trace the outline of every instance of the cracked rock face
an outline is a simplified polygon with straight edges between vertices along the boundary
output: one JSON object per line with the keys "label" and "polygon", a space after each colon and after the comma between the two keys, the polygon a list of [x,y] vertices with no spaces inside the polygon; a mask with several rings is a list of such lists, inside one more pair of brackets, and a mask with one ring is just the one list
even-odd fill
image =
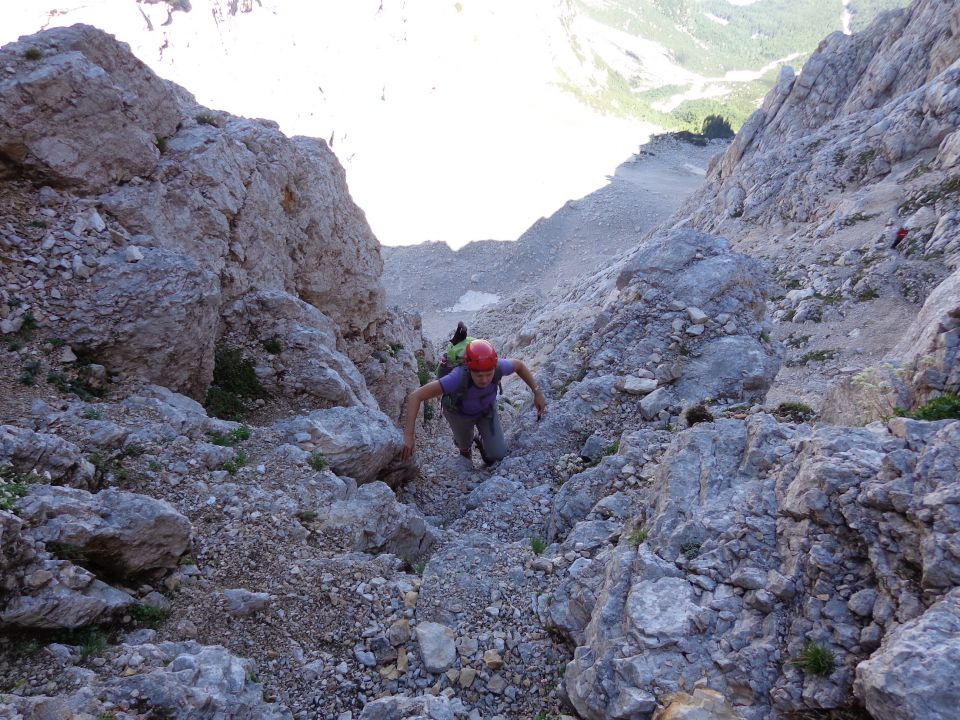
{"label": "cracked rock face", "polygon": [[[200,399],[211,381],[214,346],[223,331],[221,313],[232,304],[258,310],[251,319],[271,326],[283,321],[283,308],[263,302],[263,293],[287,296],[290,303],[306,303],[326,315],[322,336],[308,338],[309,324],[291,338],[291,345],[321,350],[314,371],[289,380],[294,397],[311,385],[328,402],[344,405],[373,403],[361,374],[342,354],[350,344],[358,361],[396,341],[381,284],[382,264],[378,244],[361,211],[350,199],[343,169],[322,140],[283,136],[272,122],[241,119],[202,108],[183,89],[157,77],[109,34],[80,24],[27,37],[0,50],[4,73],[0,81],[0,149],[5,173],[48,186],[45,198],[54,206],[64,198],[56,190],[75,192],[90,208],[68,228],[49,227],[40,252],[67,256],[48,260],[36,254],[23,258],[29,267],[88,281],[81,300],[53,295],[46,315],[66,321],[56,330],[64,340],[106,359],[112,372],[139,377]],[[411,356],[390,368],[406,378],[391,385],[411,387],[416,366]],[[398,411],[387,380],[372,373],[392,416]],[[18,331],[22,314],[2,318],[4,334]],[[412,352],[423,346],[412,337],[406,347]]]}
{"label": "cracked rock face", "polygon": [[[648,717],[657,702],[703,678],[722,691],[744,718],[764,718],[774,709],[842,708],[854,687],[871,709],[885,703],[890,717],[921,717],[922,688],[952,682],[918,661],[925,648],[944,660],[943,673],[956,649],[952,638],[960,557],[952,551],[956,541],[957,475],[960,423],[945,421],[933,424],[902,420],[863,430],[780,425],[762,414],[747,421],[719,421],[687,431],[664,453],[639,511],[649,538],[636,545],[624,540],[576,571],[555,597],[553,616],[579,645],[564,677],[569,696],[583,718]],[[803,671],[796,661],[811,640],[826,648],[835,659],[834,670],[822,677]],[[950,706],[950,692],[939,692],[936,700]],[[928,597],[944,599],[927,608]]]}

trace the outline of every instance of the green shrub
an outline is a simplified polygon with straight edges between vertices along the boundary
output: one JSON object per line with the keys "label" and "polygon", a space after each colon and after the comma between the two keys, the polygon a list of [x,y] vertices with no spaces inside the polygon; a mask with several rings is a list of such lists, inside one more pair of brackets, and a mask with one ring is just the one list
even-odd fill
{"label": "green shrub", "polygon": [[280,339],[276,336],[274,336],[263,342],[264,349],[269,353],[273,355],[279,355],[282,351],[282,345]]}
{"label": "green shrub", "polygon": [[681,545],[680,550],[681,552],[688,561],[695,559],[699,555],[701,548],[701,543],[696,541],[692,542],[688,542]]}
{"label": "green shrub", "polygon": [[297,519],[303,522],[311,522],[317,519],[318,515],[317,511],[301,511],[296,514]]}
{"label": "green shrub", "polygon": [[102,415],[101,411],[97,408],[93,407],[88,407],[83,411],[82,416],[84,419],[95,420],[102,420]]}
{"label": "green shrub", "polygon": [[155,137],[155,145],[160,153],[162,154],[166,152],[168,145],[167,138],[159,136]]}
{"label": "green shrub", "polygon": [[208,438],[212,444],[225,447],[232,447],[250,438],[251,434],[250,428],[246,425],[242,425],[238,428],[236,428],[225,434],[217,432],[208,433]]}
{"label": "green shrub", "polygon": [[222,419],[240,420],[247,409],[247,400],[269,397],[254,371],[253,363],[243,358],[240,350],[221,345],[215,349],[215,361],[212,385],[209,389],[204,403],[208,413]]}
{"label": "green shrub", "polygon": [[34,360],[25,362],[18,380],[19,382],[24,385],[30,386],[34,384],[36,375],[41,366],[39,362]]}
{"label": "green shrub", "polygon": [[222,469],[233,475],[237,473],[240,469],[249,463],[250,457],[242,450],[237,452],[232,460],[223,464]]}
{"label": "green shrub", "polygon": [[634,530],[628,537],[628,542],[635,547],[639,547],[639,545],[645,542],[649,537],[649,530],[645,527],[641,527]]}
{"label": "green shrub", "polygon": [[804,403],[797,401],[782,402],[777,408],[774,414],[787,420],[793,422],[804,422],[815,416],[815,411],[809,406]]}
{"label": "green shrub", "polygon": [[24,58],[28,60],[35,61],[42,59],[43,54],[38,48],[32,47],[27,49],[24,53]]}
{"label": "green shrub", "polygon": [[309,464],[312,469],[318,472],[328,468],[328,462],[323,453],[318,452],[311,455],[308,461]]}
{"label": "green shrub", "polygon": [[207,393],[204,406],[209,415],[222,419],[237,420],[241,419],[247,408],[246,404],[242,398],[232,393],[217,387],[211,387]]}
{"label": "green shrub", "polygon": [[706,137],[711,139],[720,138],[724,139],[734,137],[735,133],[727,119],[718,115],[709,115],[704,119],[701,130],[701,134]]}
{"label": "green shrub", "polygon": [[167,609],[157,608],[146,604],[138,603],[133,606],[130,610],[131,617],[140,625],[152,628],[157,627],[171,615],[171,610]]}
{"label": "green shrub", "polygon": [[214,126],[218,126],[217,118],[214,114],[203,112],[205,113],[200,113],[195,116],[195,121],[199,124],[205,124]]}
{"label": "green shrub", "polygon": [[832,652],[826,647],[810,640],[804,648],[799,658],[791,662],[802,668],[806,673],[821,676],[829,676],[834,670],[836,666],[835,658]]}
{"label": "green shrub", "polygon": [[906,414],[910,417],[919,420],[932,421],[948,419],[960,419],[960,396],[952,393],[947,393],[943,395],[932,399],[920,407]]}
{"label": "green shrub", "polygon": [[531,538],[531,548],[533,552],[537,555],[541,555],[547,547],[547,543],[541,538],[533,537],[535,538]]}

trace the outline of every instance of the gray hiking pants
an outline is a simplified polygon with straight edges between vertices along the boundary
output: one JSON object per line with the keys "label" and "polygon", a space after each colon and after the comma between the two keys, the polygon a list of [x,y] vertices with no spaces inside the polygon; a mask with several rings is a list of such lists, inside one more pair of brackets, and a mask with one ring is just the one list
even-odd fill
{"label": "gray hiking pants", "polygon": [[483,443],[486,459],[492,462],[502,460],[506,453],[506,443],[496,404],[493,408],[487,415],[472,417],[461,415],[446,409],[443,410],[443,414],[451,428],[454,436],[455,443],[462,452],[471,450],[475,428],[479,433]]}

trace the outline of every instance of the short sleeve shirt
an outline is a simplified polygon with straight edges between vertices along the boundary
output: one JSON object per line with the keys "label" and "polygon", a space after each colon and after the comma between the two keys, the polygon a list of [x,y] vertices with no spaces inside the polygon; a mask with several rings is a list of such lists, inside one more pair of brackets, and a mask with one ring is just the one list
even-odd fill
{"label": "short sleeve shirt", "polygon": [[[461,405],[461,415],[474,417],[484,415],[492,408],[495,402],[498,389],[496,384],[492,382],[482,389],[471,385],[465,391]],[[462,386],[464,373],[470,372],[462,365],[455,368],[445,376],[438,379],[445,394],[455,392]],[[498,363],[498,367],[502,376],[512,375],[515,371],[515,364],[513,360],[501,359]]]}

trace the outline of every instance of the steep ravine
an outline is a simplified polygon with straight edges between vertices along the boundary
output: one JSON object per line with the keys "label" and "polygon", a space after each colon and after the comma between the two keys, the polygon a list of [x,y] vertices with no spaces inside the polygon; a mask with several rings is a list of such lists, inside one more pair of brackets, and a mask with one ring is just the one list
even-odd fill
{"label": "steep ravine", "polygon": [[[401,400],[433,353],[414,318],[386,309],[380,278],[380,251],[324,142],[285,138],[268,121],[247,121],[200,107],[181,89],[157,79],[124,48],[91,27],[50,31],[0,50],[0,116],[30,122],[0,122],[0,269],[2,275],[0,383],[0,716],[15,718],[329,718],[339,720],[554,718],[565,713],[584,719],[869,717],[875,720],[944,720],[955,716],[960,600],[960,421],[888,417],[864,427],[826,424],[808,407],[763,408],[789,350],[776,340],[786,323],[813,323],[813,300],[824,315],[901,296],[912,309],[888,340],[892,372],[915,408],[960,389],[960,292],[952,254],[957,96],[945,91],[957,71],[957,12],[920,0],[862,35],[827,42],[811,62],[822,72],[783,80],[752,127],[708,168],[707,188],[607,265],[529,301],[514,297],[477,318],[498,331],[502,353],[528,361],[549,398],[548,414],[538,422],[523,383],[507,382],[500,403],[512,453],[492,470],[459,471],[443,420],[423,418],[416,466],[398,461]],[[898,141],[867,174],[837,178],[826,206],[796,205],[773,188],[832,168],[806,149],[829,108],[865,106],[897,128],[927,111],[915,161]],[[855,282],[837,260],[817,243],[846,230],[853,196],[878,203],[886,192],[888,208],[909,200],[908,259],[922,282],[894,282],[874,260]],[[899,72],[887,94],[832,84],[848,67],[868,66],[871,79],[896,58]],[[790,207],[793,254],[786,278],[762,229]],[[873,419],[855,409],[890,397],[855,382],[832,400],[859,420]],[[859,152],[859,120],[837,111],[830,141]],[[930,55],[901,57],[897,37],[926,36]],[[946,280],[920,274],[938,248],[949,268]],[[240,400],[247,423],[215,419],[208,411],[230,412]],[[855,302],[866,278],[879,297]],[[710,234],[712,221],[744,231]],[[920,196],[919,177],[941,192]]]}

